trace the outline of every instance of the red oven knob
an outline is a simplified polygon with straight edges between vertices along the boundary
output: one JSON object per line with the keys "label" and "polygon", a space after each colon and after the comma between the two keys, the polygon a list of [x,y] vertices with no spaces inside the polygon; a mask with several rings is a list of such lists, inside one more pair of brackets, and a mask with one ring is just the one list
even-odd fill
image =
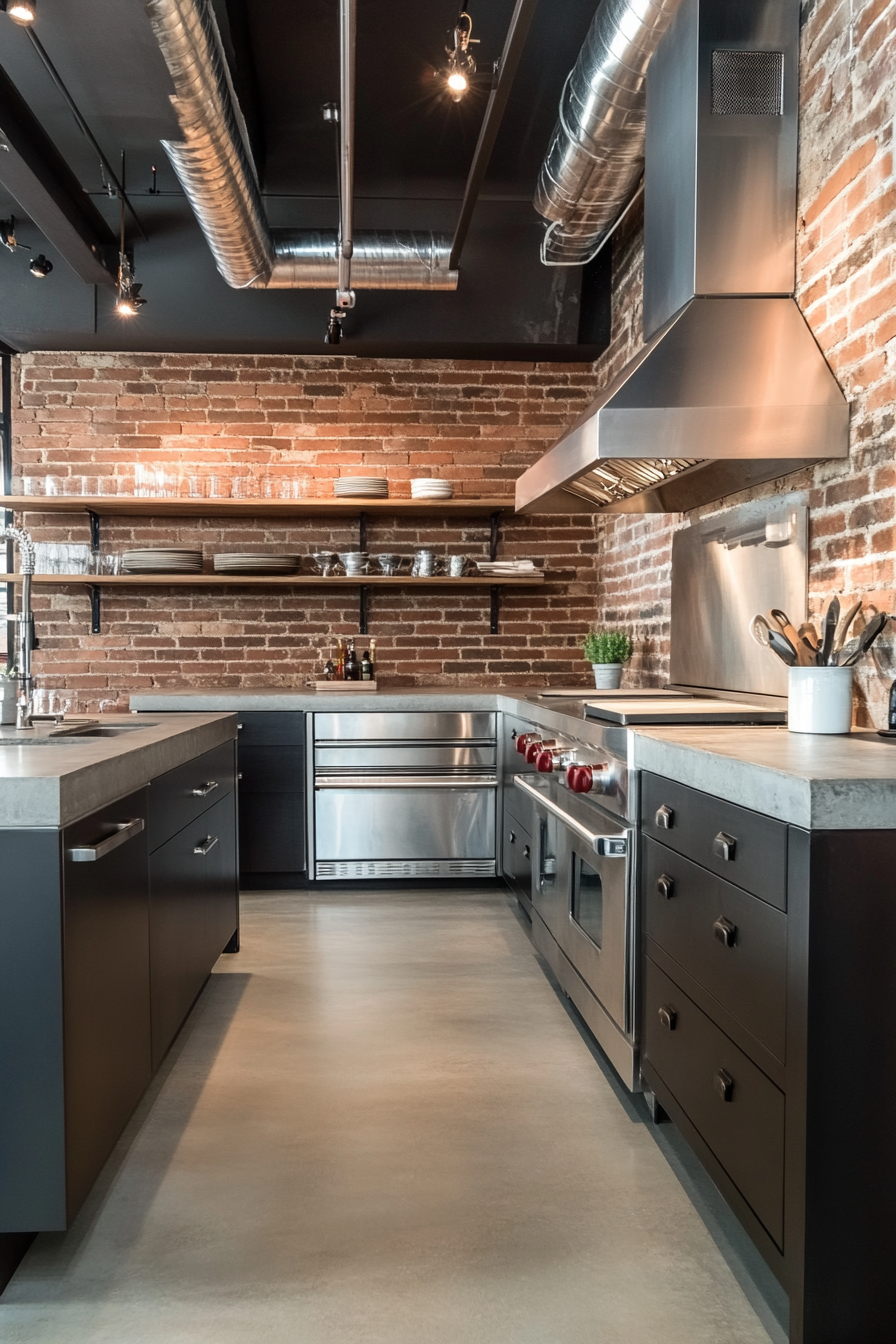
{"label": "red oven knob", "polygon": [[525,758],[528,764],[535,764],[537,758],[541,751],[555,745],[555,740],[548,740],[534,739],[527,744],[525,754]]}
{"label": "red oven knob", "polygon": [[537,771],[541,773],[553,773],[555,755],[553,749],[548,749],[539,751],[535,761]]}
{"label": "red oven knob", "polygon": [[593,786],[593,770],[591,766],[572,765],[567,768],[567,784],[572,792],[583,794],[591,791]]}
{"label": "red oven knob", "polygon": [[540,736],[533,734],[527,734],[523,733],[518,735],[516,739],[516,749],[518,753],[525,755],[529,744],[533,741],[541,742]]}

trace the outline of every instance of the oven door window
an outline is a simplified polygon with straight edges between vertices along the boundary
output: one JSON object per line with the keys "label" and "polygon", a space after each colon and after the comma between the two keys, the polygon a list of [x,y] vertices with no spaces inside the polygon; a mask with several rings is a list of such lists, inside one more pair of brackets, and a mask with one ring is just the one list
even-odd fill
{"label": "oven door window", "polygon": [[600,873],[587,863],[577,854],[573,852],[571,906],[571,918],[599,950],[602,946],[603,938],[603,887]]}

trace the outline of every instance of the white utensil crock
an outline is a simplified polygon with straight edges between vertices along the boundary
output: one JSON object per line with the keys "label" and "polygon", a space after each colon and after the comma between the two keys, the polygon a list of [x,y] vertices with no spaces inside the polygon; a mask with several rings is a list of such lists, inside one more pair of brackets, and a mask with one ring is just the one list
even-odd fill
{"label": "white utensil crock", "polygon": [[852,727],[852,691],[853,669],[849,667],[790,667],[788,674],[788,727],[790,731],[815,734],[847,734]]}
{"label": "white utensil crock", "polygon": [[607,663],[603,664],[591,664],[595,679],[595,685],[597,689],[617,689],[620,685],[622,670],[622,664],[616,663]]}

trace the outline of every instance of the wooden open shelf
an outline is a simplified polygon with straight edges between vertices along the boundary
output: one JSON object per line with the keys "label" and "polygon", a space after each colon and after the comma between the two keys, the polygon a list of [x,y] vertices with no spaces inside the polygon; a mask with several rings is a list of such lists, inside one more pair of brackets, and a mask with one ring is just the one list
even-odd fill
{"label": "wooden open shelf", "polygon": [[[162,586],[215,587],[229,586],[306,587],[338,588],[343,587],[440,587],[462,588],[523,587],[538,586],[544,579],[539,570],[539,577],[516,578],[468,576],[459,577],[441,576],[426,577],[369,575],[353,576],[326,576],[304,574],[284,575],[231,575],[211,574],[105,575],[79,574],[67,575],[37,574],[32,577],[32,584],[43,586],[63,586],[75,584],[104,587],[158,587]],[[21,574],[0,574],[0,583],[20,582]]]}
{"label": "wooden open shelf", "polygon": [[408,498],[372,499],[357,497],[338,499],[313,498],[301,500],[170,497],[94,496],[70,495],[48,496],[22,495],[18,496],[0,496],[0,508],[20,512],[51,513],[92,513],[104,517],[119,516],[308,517],[357,517],[361,512],[370,516],[483,516],[515,510],[513,498],[454,498],[446,500],[416,500]]}

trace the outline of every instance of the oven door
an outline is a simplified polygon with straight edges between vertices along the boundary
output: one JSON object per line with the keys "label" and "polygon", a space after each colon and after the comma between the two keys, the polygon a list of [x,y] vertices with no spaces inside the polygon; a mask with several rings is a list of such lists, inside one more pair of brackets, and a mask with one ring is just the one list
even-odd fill
{"label": "oven door", "polygon": [[632,1031],[630,981],[631,949],[631,859],[635,834],[600,816],[593,818],[593,838],[587,841],[579,831],[564,827],[564,915],[558,941],[565,954],[616,1024],[629,1035]]}
{"label": "oven door", "polygon": [[436,876],[495,875],[497,779],[492,775],[432,775],[318,775],[315,780],[315,868],[317,877]]}

